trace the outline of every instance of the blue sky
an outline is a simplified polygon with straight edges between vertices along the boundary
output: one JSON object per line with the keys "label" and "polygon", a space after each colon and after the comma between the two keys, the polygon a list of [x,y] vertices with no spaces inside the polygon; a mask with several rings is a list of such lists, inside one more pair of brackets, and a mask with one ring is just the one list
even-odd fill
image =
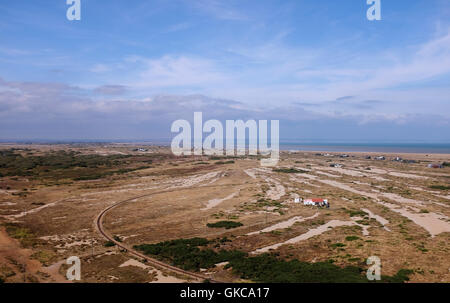
{"label": "blue sky", "polygon": [[281,138],[356,141],[450,141],[450,4],[448,0],[381,0],[383,20],[370,22],[366,18],[366,0],[315,1],[311,0],[280,1],[188,0],[133,0],[82,0],[81,21],[67,21],[65,0],[17,0],[0,2],[0,139],[146,139],[169,137],[170,123],[179,118],[192,118],[194,109],[203,111],[205,118],[230,119],[280,119]]}

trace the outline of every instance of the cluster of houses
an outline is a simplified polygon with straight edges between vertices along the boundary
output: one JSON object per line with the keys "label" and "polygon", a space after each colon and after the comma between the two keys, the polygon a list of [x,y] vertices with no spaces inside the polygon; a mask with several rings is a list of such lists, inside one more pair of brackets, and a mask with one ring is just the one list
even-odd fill
{"label": "cluster of houses", "polygon": [[[316,156],[334,157],[347,158],[351,157],[349,156],[351,155],[345,154],[340,154],[338,155],[326,153],[325,154],[319,153],[315,153]],[[353,155],[352,157],[354,157]]]}
{"label": "cluster of houses", "polygon": [[412,163],[417,163],[417,161],[415,160],[411,160],[403,159],[400,157],[396,157],[391,161],[398,162],[407,163],[414,164]]}
{"label": "cluster of houses", "polygon": [[[393,158],[392,161],[397,162],[413,164],[413,163],[417,163],[417,161],[413,160],[401,159],[403,158],[396,156],[398,157]],[[386,157],[384,156],[378,156],[373,158],[374,159],[377,160],[386,160]],[[368,160],[372,159],[372,157],[371,156],[367,156],[364,158]]]}
{"label": "cluster of houses", "polygon": [[[383,160],[387,159],[383,156],[378,156],[373,158],[376,159],[374,160]],[[373,159],[372,158],[371,156],[366,156],[365,159],[369,160]]]}
{"label": "cluster of houses", "polygon": [[295,198],[294,203],[303,203],[303,205],[308,206],[324,207],[329,208],[330,206],[330,205],[327,199],[315,198],[309,199]]}

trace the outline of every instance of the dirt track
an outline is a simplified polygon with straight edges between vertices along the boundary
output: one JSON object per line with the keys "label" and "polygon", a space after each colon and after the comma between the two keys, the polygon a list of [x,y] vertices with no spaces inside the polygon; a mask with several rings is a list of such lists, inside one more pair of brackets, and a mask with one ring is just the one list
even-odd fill
{"label": "dirt track", "polygon": [[147,197],[158,194],[176,191],[174,189],[172,190],[168,190],[156,192],[149,194],[139,196],[130,198],[117,202],[103,210],[97,217],[95,221],[95,226],[99,233],[108,240],[114,243],[119,247],[126,250],[127,252],[144,260],[153,266],[159,269],[166,269],[172,272],[184,275],[192,278],[196,280],[201,282],[205,280],[209,280],[211,282],[216,283],[221,282],[209,278],[202,275],[184,270],[170,265],[147,256],[120,242],[116,240],[104,229],[103,224],[103,220],[106,214],[111,210],[125,203],[130,202],[136,199]]}

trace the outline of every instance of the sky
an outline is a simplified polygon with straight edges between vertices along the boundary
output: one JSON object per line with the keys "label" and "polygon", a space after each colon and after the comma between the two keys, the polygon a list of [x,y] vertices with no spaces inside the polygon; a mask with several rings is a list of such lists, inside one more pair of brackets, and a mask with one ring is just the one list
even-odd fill
{"label": "sky", "polygon": [[169,126],[177,119],[193,120],[193,111],[202,111],[205,119],[257,119],[280,120],[280,137],[285,140],[312,140],[358,142],[450,142],[450,0],[381,0],[381,21],[368,21],[365,14],[369,7],[365,0],[282,0],[81,0],[81,21],[68,21],[66,0],[16,0],[0,2],[0,140],[33,140],[42,139],[65,140],[146,140],[173,137]]}

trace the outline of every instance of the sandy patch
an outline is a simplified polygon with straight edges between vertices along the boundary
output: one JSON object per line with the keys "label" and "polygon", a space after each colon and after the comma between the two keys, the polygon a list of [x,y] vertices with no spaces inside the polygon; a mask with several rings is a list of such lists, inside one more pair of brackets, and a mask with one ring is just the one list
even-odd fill
{"label": "sandy patch", "polygon": [[263,233],[270,232],[279,229],[283,229],[291,227],[293,225],[298,222],[301,222],[312,219],[318,216],[319,214],[320,213],[316,213],[316,214],[310,217],[306,217],[306,218],[299,216],[294,217],[282,222],[276,224],[258,231],[253,232],[246,234],[248,236],[258,234],[262,232]]}
{"label": "sandy patch", "polygon": [[390,229],[385,225],[389,224],[389,221],[386,219],[380,216],[375,214],[369,210],[365,208],[360,209],[362,210],[368,214],[369,216],[369,218],[373,218],[377,220],[380,224],[382,224],[384,229],[388,231],[390,231]]}
{"label": "sandy patch", "polygon": [[265,178],[265,181],[270,184],[274,184],[276,186],[274,187],[271,186],[266,195],[269,199],[276,200],[280,199],[280,198],[286,194],[285,189],[285,188],[278,180],[271,178]]}
{"label": "sandy patch", "polygon": [[30,210],[21,212],[21,213],[13,215],[8,215],[7,217],[11,219],[17,219],[25,216],[31,214],[41,211],[43,209],[54,206],[59,203],[65,201],[70,200],[68,199],[65,199],[61,200],[46,204]]}
{"label": "sandy patch", "polygon": [[4,203],[0,203],[0,206],[12,206],[17,204],[18,203],[10,202],[2,202]]}
{"label": "sandy patch", "polygon": [[120,267],[133,266],[138,267],[144,269],[150,268],[149,267],[149,266],[145,264],[134,259],[129,259],[129,260],[118,266]]}
{"label": "sandy patch", "polygon": [[335,172],[342,174],[349,175],[355,177],[366,177],[367,175],[357,171],[343,168],[325,167],[321,167],[322,170],[325,170]]}
{"label": "sandy patch", "polygon": [[331,228],[342,226],[347,226],[358,225],[352,221],[348,221],[332,220],[323,225],[316,228],[312,229],[305,233],[296,237],[290,239],[284,242],[264,247],[256,250],[251,253],[255,254],[267,252],[272,249],[276,249],[286,244],[294,244],[298,242],[306,240],[313,237],[321,234],[327,231]]}
{"label": "sandy patch", "polygon": [[377,202],[387,207],[391,210],[400,214],[405,217],[406,217],[429,232],[432,237],[444,232],[450,232],[450,223],[448,222],[449,218],[445,216],[434,213],[414,213],[410,212],[407,208],[397,206],[397,205],[385,202]]}
{"label": "sandy patch", "polygon": [[335,175],[321,171],[317,170],[318,171],[314,171],[318,174],[324,175],[329,177],[336,178],[340,178],[343,176],[339,175]]}
{"label": "sandy patch", "polygon": [[429,177],[417,175],[410,174],[398,172],[389,172],[388,174],[393,176],[406,178],[419,179],[428,179]]}
{"label": "sandy patch", "polygon": [[218,180],[221,175],[221,172],[212,172],[204,174],[191,176],[175,180],[176,181],[169,182],[173,184],[172,186],[168,187],[168,189],[180,188],[191,187],[200,183],[202,183],[201,186],[205,186],[213,183]]}
{"label": "sandy patch", "polygon": [[157,281],[150,282],[152,283],[186,283],[187,281],[172,276],[166,275],[165,275],[160,271],[156,270],[157,275],[156,277]]}
{"label": "sandy patch", "polygon": [[215,264],[216,267],[222,267],[228,265],[229,263],[230,262],[227,261],[223,262]]}
{"label": "sandy patch", "polygon": [[413,199],[405,198],[397,194],[393,193],[380,193],[380,195],[391,200],[402,203],[406,203],[418,205],[420,206],[424,203]]}
{"label": "sandy patch", "polygon": [[238,191],[231,194],[223,198],[219,199],[212,199],[208,201],[206,207],[201,209],[202,211],[211,209],[212,208],[217,206],[223,202],[231,199],[238,195],[240,191],[238,189]]}
{"label": "sandy patch", "polygon": [[248,169],[244,170],[245,173],[253,179],[256,179],[256,177],[255,173],[253,169]]}
{"label": "sandy patch", "polygon": [[129,260],[118,266],[121,267],[134,266],[148,271],[149,274],[153,274],[156,273],[156,281],[152,281],[151,283],[185,283],[186,281],[175,277],[163,274],[160,270],[155,269],[137,260],[133,259],[129,259]]}

